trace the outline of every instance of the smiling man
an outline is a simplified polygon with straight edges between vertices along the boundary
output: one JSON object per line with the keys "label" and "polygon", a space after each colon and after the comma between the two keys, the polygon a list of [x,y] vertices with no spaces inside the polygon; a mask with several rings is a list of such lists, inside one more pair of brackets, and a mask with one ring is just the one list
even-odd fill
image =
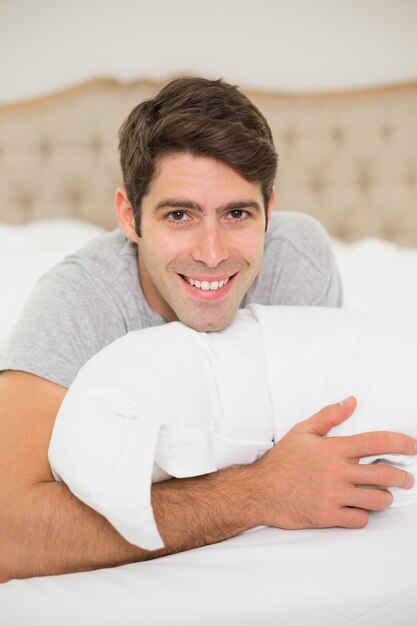
{"label": "smiling man", "polygon": [[[353,402],[327,407],[298,426],[255,463],[198,477],[162,482],[152,487],[152,505],[166,549],[149,553],[126,542],[104,518],[74,497],[65,485],[54,481],[47,455],[54,419],[69,386],[88,359],[126,332],[178,320],[199,331],[219,331],[231,323],[238,309],[246,304],[339,305],[341,300],[340,280],[325,231],[315,220],[301,214],[271,213],[277,157],[269,127],[259,110],[235,87],[222,82],[189,77],[171,82],[157,95],[134,108],[120,130],[120,156],[124,185],[117,190],[115,201],[120,228],[97,239],[65,259],[40,279],[19,320],[7,352],[0,363],[0,580],[87,570],[153,558],[226,539],[261,523],[289,529],[340,525],[359,527],[367,523],[367,511],[389,506],[389,494],[375,502],[374,489],[365,497],[359,510],[347,506],[346,494],[356,484],[367,484],[357,459],[365,449],[368,454],[405,453],[415,442],[383,433],[347,438],[344,448],[324,436],[332,426],[348,418],[354,408]],[[385,489],[398,483],[398,476],[382,466],[374,471],[372,481]],[[155,380],[155,394],[164,393],[164,380]]]}
{"label": "smiling man", "polygon": [[[126,236],[138,245],[138,260],[140,281],[147,303],[167,321],[180,320],[191,327],[201,331],[213,331],[220,330],[230,324],[260,269],[263,257],[266,218],[260,186],[246,180],[226,164],[212,158],[197,156],[188,152],[163,156],[158,164],[158,173],[147,195],[143,198],[141,212],[141,238],[135,232],[135,217],[124,189],[118,189],[116,203],[121,228]],[[267,210],[269,215],[273,198],[272,194]]]}

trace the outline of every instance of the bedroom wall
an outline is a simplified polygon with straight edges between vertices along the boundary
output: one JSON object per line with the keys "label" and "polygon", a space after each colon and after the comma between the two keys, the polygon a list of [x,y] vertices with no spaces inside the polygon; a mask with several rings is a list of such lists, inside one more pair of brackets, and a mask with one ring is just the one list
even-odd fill
{"label": "bedroom wall", "polygon": [[181,73],[196,73],[214,77],[222,76],[243,86],[287,90],[322,90],[346,88],[417,79],[417,0],[292,0],[256,0],[249,4],[238,0],[118,0],[36,0],[0,0],[0,104],[45,94],[97,76],[114,77],[126,80],[142,77],[164,78]]}

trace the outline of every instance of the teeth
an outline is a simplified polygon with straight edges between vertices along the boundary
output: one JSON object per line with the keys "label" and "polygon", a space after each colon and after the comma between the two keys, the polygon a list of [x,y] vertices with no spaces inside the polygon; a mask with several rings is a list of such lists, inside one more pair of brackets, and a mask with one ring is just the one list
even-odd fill
{"label": "teeth", "polygon": [[201,282],[197,280],[193,280],[192,278],[184,277],[189,284],[205,291],[210,290],[216,290],[226,285],[230,278],[225,279],[225,280],[209,282],[210,281],[203,281]]}

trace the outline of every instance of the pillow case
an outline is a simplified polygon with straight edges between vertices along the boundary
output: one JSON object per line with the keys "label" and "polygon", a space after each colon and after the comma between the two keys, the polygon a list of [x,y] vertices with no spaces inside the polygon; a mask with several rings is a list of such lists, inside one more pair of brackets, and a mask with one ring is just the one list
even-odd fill
{"label": "pillow case", "polygon": [[[353,394],[358,398],[358,408],[351,418],[331,431],[331,435],[344,435],[373,430],[394,430],[417,436],[417,399],[413,391],[417,367],[417,324],[411,321],[400,323],[394,318],[333,308],[252,305],[250,309],[239,311],[234,322],[220,333],[199,333],[177,322],[130,333],[108,346],[85,364],[66,395],[56,420],[49,450],[49,458],[55,478],[64,481],[77,497],[106,517],[128,542],[150,550],[164,547],[151,508],[151,483],[174,476],[180,477],[200,475],[235,464],[251,463],[268,450],[294,425],[328,404]],[[416,457],[378,457],[417,474]],[[417,502],[417,489],[393,491],[395,505]],[[368,457],[362,462],[375,462],[376,457]]]}

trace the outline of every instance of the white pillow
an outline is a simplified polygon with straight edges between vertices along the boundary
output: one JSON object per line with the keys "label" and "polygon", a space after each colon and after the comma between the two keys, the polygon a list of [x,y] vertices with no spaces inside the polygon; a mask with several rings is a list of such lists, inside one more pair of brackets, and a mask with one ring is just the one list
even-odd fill
{"label": "white pillow", "polygon": [[66,255],[76,250],[94,237],[105,232],[103,228],[81,220],[59,218],[36,221],[19,225],[12,225],[0,223],[0,356],[4,353],[15,325],[24,307],[26,301],[40,276],[61,260]]}
{"label": "white pillow", "polygon": [[412,288],[417,282],[417,248],[409,248],[376,238],[368,238],[349,243],[333,239],[332,246],[341,275],[343,287],[343,306],[352,310],[389,313],[415,319],[417,315],[417,289]]}
{"label": "white pillow", "polygon": [[[82,369],[67,394],[56,421],[49,450],[49,457],[54,476],[65,482],[77,497],[106,517],[127,540],[147,549],[156,549],[163,546],[153,515],[150,495],[151,481],[203,474],[237,463],[250,463],[263,454],[297,422],[308,417],[325,405],[353,394],[358,397],[358,408],[354,416],[331,433],[339,435],[375,430],[394,430],[417,436],[417,398],[414,390],[417,371],[417,324],[411,321],[400,323],[389,317],[340,309],[311,307],[268,307],[254,305],[248,310],[240,311],[232,325],[220,333],[199,333],[177,322],[131,333],[113,343],[91,359]],[[394,490],[394,502],[398,505],[417,501],[417,487],[409,491]],[[416,457],[382,457],[417,474]]]}

